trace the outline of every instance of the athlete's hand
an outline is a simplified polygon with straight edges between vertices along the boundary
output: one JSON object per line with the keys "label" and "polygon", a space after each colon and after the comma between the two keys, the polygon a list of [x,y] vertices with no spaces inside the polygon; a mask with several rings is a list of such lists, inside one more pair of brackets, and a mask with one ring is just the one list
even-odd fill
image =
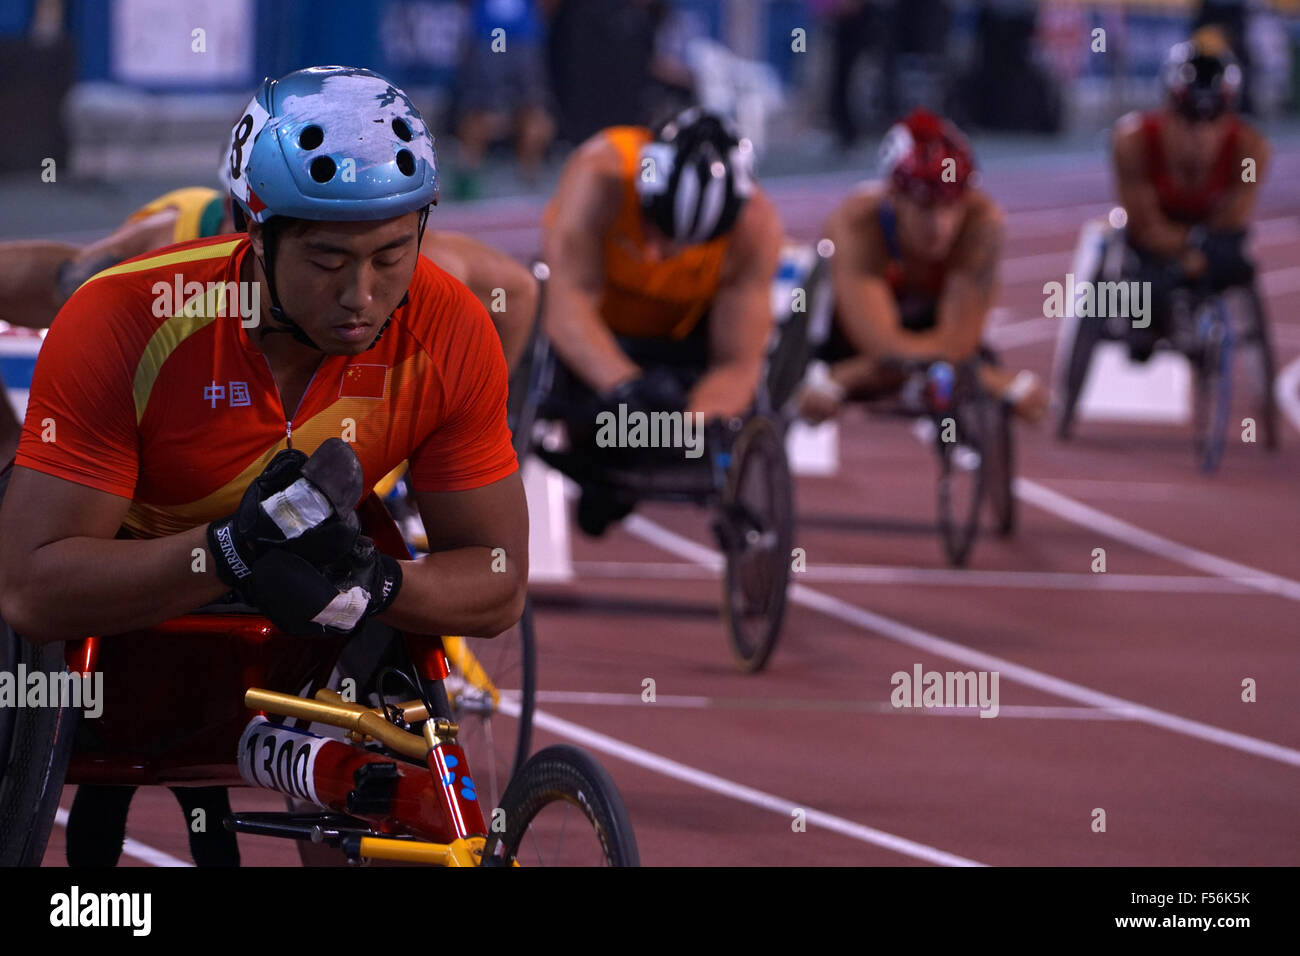
{"label": "athlete's hand", "polygon": [[323,443],[310,458],[297,450],[282,450],[249,486],[236,512],[207,526],[207,539],[218,576],[229,586],[238,588],[252,573],[253,565],[264,555],[277,548],[284,548],[316,567],[338,560],[352,549],[360,530],[354,509],[361,495],[363,480],[361,466],[350,446],[337,437]]}
{"label": "athlete's hand", "polygon": [[251,574],[239,589],[245,600],[266,615],[279,630],[295,636],[324,637],[351,634],[368,618],[385,610],[391,605],[401,587],[402,571],[398,561],[377,551],[369,537],[359,535],[352,548],[344,558],[321,570],[294,552],[273,548],[254,563]]}
{"label": "athlete's hand", "polygon": [[686,405],[687,397],[676,377],[670,370],[660,367],[647,368],[639,377],[624,382],[601,397],[602,410],[617,411],[619,404],[626,404],[629,413],[633,411],[682,411]]}

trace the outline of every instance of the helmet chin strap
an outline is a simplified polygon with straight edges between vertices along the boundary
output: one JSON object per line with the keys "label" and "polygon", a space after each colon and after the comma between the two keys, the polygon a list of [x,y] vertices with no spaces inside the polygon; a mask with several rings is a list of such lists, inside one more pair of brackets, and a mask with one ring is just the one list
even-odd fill
{"label": "helmet chin strap", "polygon": [[[278,297],[276,289],[273,266],[279,238],[280,223],[273,217],[263,224],[263,239],[264,257],[259,260],[266,278],[270,301],[268,312],[271,318],[283,327],[278,328],[264,325],[260,328],[262,337],[278,333],[289,334],[294,340],[317,351],[325,351],[309,337],[299,324],[287,315]],[[420,212],[417,236],[417,257],[421,244],[431,206],[425,206]],[[372,342],[365,351],[372,349],[378,344],[392,319],[391,312]],[[400,309],[409,302],[409,287],[393,311]]]}

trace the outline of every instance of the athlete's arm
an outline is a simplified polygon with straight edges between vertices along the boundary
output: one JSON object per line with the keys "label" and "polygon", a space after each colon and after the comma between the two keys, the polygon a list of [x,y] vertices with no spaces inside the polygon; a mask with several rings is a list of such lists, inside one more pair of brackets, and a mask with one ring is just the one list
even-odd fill
{"label": "athlete's arm", "polygon": [[1187,245],[1189,227],[1175,223],[1164,214],[1160,207],[1157,191],[1146,175],[1145,147],[1137,117],[1122,118],[1117,124],[1113,142],[1113,163],[1119,199],[1127,214],[1127,233],[1133,244],[1156,256],[1175,258],[1182,255]]}
{"label": "athlete's arm", "polygon": [[998,266],[1000,262],[1003,234],[1003,217],[992,201],[981,198],[970,224],[957,239],[952,259],[937,306],[935,328],[918,336],[933,355],[955,362],[965,361],[976,352],[982,339],[986,318],[996,298]]}
{"label": "athlete's arm", "polygon": [[[841,332],[858,355],[878,360],[885,357],[924,358],[930,355],[921,336],[903,332],[895,298],[886,278],[888,257],[876,224],[878,197],[860,192],[850,197],[833,213],[826,227],[826,236],[833,242],[835,251],[830,263],[837,318]],[[832,379],[849,390],[869,381],[870,367],[860,362],[842,362],[832,368]]]}
{"label": "athlete's arm", "polygon": [[206,604],[228,591],[208,562],[205,525],[177,535],[148,540],[119,540],[114,538],[131,503],[125,498],[16,465],[0,511],[0,615],[29,642],[36,644],[125,631],[150,626]]}
{"label": "athlete's arm", "polygon": [[466,491],[433,493],[417,492],[415,498],[428,535],[430,554],[417,561],[402,562],[402,585],[394,603],[380,618],[394,626],[419,633],[494,637],[512,626],[522,614],[528,571],[528,522],[526,501],[519,472],[486,486]]}
{"label": "athlete's arm", "polygon": [[47,241],[13,241],[0,243],[0,320],[18,326],[37,329],[48,327],[67,297],[59,293],[59,274],[64,264],[74,259],[79,253],[77,246]]}
{"label": "athlete's arm", "polygon": [[738,219],[709,318],[710,366],[691,391],[687,411],[702,413],[707,418],[739,415],[753,404],[766,345],[772,328],[771,289],[780,254],[782,227],[778,214],[766,195],[756,189]]}
{"label": "athlete's arm", "polygon": [[626,356],[599,314],[599,304],[605,281],[601,239],[614,222],[621,199],[618,157],[613,147],[599,138],[584,145],[566,165],[554,201],[556,214],[543,236],[543,256],[551,270],[547,291],[548,305],[544,321],[549,341],[563,363],[597,392],[604,392],[640,374],[640,368]]}
{"label": "athlete's arm", "polygon": [[[1267,141],[1255,128],[1242,124],[1239,142],[1239,155],[1225,194],[1220,200],[1215,211],[1207,224],[1210,229],[1226,232],[1238,232],[1246,230],[1252,220],[1260,186],[1269,163],[1271,152]],[[1254,160],[1254,176],[1250,182],[1245,181],[1243,164],[1246,159]]]}
{"label": "athlete's arm", "polygon": [[496,327],[509,368],[513,370],[517,365],[530,335],[538,301],[538,286],[530,271],[510,256],[462,233],[438,232],[426,237],[421,252],[466,285],[483,304]]}
{"label": "athlete's arm", "polygon": [[175,220],[179,213],[174,209],[166,209],[141,220],[125,223],[112,234],[85,248],[57,242],[23,241],[0,243],[0,320],[28,328],[45,328],[50,325],[61,307],[78,287],[93,275],[124,260],[171,243]]}

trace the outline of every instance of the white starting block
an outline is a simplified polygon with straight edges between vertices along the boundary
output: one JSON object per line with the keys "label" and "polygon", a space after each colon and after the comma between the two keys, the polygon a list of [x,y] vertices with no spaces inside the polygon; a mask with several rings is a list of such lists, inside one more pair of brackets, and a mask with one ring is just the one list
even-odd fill
{"label": "white starting block", "polygon": [[539,583],[561,583],[574,579],[566,496],[566,484],[572,483],[561,474],[533,456],[524,460],[522,474],[529,515],[529,581]]}
{"label": "white starting block", "polygon": [[1144,365],[1129,361],[1127,348],[1123,343],[1108,341],[1098,343],[1093,354],[1088,378],[1079,402],[1078,415],[1081,420],[1114,421],[1137,423],[1188,424],[1191,420],[1192,369],[1186,357],[1174,352],[1158,351]]}
{"label": "white starting block", "polygon": [[786,447],[792,473],[796,475],[829,476],[837,473],[839,466],[839,429],[836,421],[830,420],[816,425],[810,425],[800,421],[793,422],[786,434]]}

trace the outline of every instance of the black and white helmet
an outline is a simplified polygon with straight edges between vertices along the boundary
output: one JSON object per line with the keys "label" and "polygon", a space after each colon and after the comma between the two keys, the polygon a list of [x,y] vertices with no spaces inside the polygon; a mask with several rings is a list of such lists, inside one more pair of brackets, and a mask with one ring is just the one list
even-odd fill
{"label": "black and white helmet", "polygon": [[754,153],[750,140],[740,137],[728,121],[694,106],[662,124],[641,151],[636,185],[644,213],[666,237],[686,243],[703,243],[723,235],[733,227],[742,207],[754,189],[753,167]]}

